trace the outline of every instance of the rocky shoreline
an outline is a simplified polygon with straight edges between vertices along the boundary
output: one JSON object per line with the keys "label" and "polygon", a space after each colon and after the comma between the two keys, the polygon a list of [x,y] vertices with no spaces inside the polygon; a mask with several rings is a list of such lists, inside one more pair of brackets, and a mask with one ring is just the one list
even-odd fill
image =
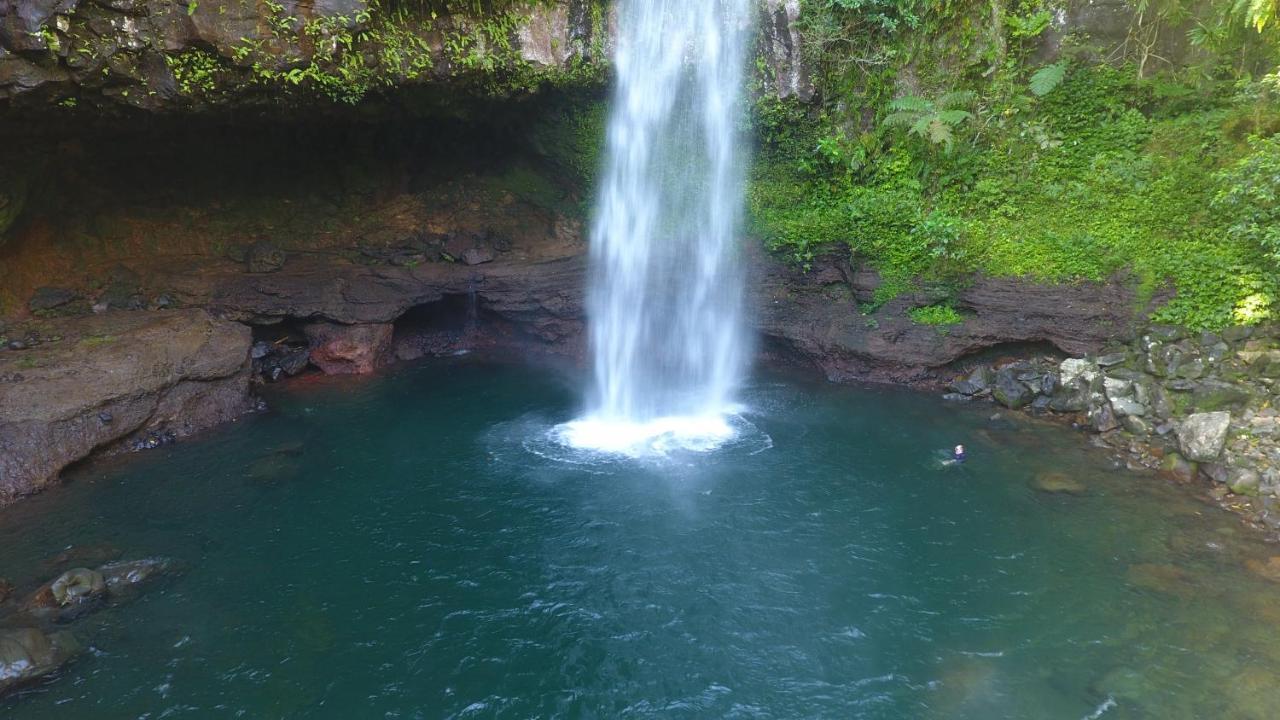
{"label": "rocky shoreline", "polygon": [[1009,409],[1057,419],[1091,435],[1092,444],[1112,454],[1117,465],[1138,473],[1153,474],[1182,483],[1201,482],[1213,500],[1274,537],[1280,530],[1280,413],[1274,408],[1280,388],[1280,327],[1232,327],[1220,333],[1191,333],[1182,328],[1158,325],[1149,327],[1129,343],[1111,343],[1095,353],[1069,358],[1039,357],[976,364],[947,383],[945,399],[958,402],[986,400]]}
{"label": "rocky shoreline", "polygon": [[[521,356],[548,355],[583,361],[585,249],[579,226],[563,220],[512,245],[484,231],[448,236],[413,236],[363,250],[295,253],[260,244],[229,256],[117,268],[99,288],[41,287],[30,299],[27,316],[0,330],[0,505],[44,488],[70,465],[89,456],[155,447],[231,420],[257,406],[251,383],[275,382],[311,369],[330,374],[366,374],[398,361],[478,350]],[[938,302],[938,293],[927,288],[898,297],[867,315],[861,311],[881,281],[876,273],[841,258],[827,258],[806,273],[759,252],[751,257],[755,290],[753,319],[762,339],[761,354],[767,362],[817,371],[834,382],[867,381],[946,389],[954,401],[989,399],[1010,408],[1059,419],[1089,431],[1125,467],[1185,481],[1205,479],[1220,502],[1262,527],[1280,530],[1280,418],[1271,406],[1280,383],[1280,334],[1273,328],[1234,328],[1219,335],[1158,326],[1140,330],[1132,288],[1125,282],[1042,285],[1019,279],[976,277],[952,298],[964,322],[943,328],[914,323],[908,311]]]}

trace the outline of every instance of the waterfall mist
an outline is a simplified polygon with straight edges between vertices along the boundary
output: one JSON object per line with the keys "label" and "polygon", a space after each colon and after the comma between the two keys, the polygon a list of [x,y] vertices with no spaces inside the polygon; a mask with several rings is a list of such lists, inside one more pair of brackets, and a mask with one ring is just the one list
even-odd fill
{"label": "waterfall mist", "polygon": [[736,123],[743,80],[750,13],[748,0],[623,0],[620,9],[620,35],[615,55],[617,82],[608,129],[607,158],[592,235],[589,304],[593,380],[586,416],[565,426],[571,444],[607,450],[627,451],[655,444],[701,449],[715,446],[734,433],[728,418],[750,354],[742,317],[743,270],[736,253],[743,206],[743,156]]}

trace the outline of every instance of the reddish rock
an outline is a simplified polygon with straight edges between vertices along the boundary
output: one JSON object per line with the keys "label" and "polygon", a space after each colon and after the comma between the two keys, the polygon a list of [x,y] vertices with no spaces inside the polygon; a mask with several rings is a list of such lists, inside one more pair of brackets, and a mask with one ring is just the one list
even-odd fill
{"label": "reddish rock", "polygon": [[389,323],[379,324],[343,325],[328,323],[313,323],[304,329],[310,345],[310,361],[328,375],[353,374],[369,374],[388,360],[394,327]]}

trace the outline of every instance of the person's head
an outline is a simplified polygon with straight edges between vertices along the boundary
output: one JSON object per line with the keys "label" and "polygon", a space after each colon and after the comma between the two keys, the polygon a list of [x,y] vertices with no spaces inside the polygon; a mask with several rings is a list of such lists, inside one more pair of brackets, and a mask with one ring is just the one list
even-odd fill
{"label": "person's head", "polygon": [[954,450],[955,454],[960,455],[964,454],[964,445],[957,445]]}

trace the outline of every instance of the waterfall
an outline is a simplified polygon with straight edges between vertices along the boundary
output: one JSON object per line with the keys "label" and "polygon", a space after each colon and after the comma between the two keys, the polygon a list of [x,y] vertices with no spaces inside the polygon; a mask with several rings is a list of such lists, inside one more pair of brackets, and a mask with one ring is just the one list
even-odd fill
{"label": "waterfall", "polygon": [[743,270],[736,253],[743,206],[743,161],[738,128],[751,0],[621,0],[615,61],[617,80],[608,129],[606,165],[591,237],[589,328],[594,377],[586,415],[565,427],[569,443],[598,449],[626,451],[655,444],[703,449],[716,446],[730,435],[734,396],[745,372],[749,348],[742,317]]}

